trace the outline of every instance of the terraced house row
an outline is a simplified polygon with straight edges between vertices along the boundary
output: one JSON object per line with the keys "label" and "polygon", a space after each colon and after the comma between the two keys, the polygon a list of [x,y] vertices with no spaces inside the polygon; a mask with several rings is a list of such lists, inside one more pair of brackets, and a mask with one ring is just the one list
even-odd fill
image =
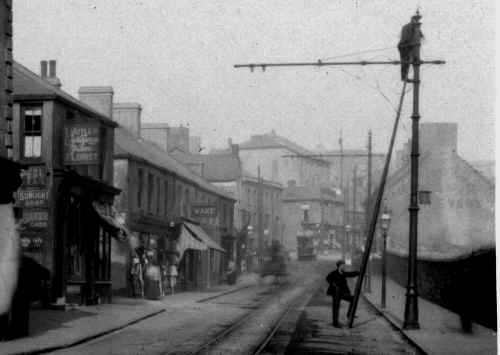
{"label": "terraced house row", "polygon": [[63,307],[68,303],[89,304],[110,301],[113,294],[131,294],[138,277],[143,291],[155,297],[165,293],[170,275],[176,274],[177,289],[203,288],[220,282],[228,262],[225,249],[220,245],[232,240],[234,197],[211,184],[168,155],[162,148],[141,138],[141,107],[137,104],[113,102],[113,87],[81,87],[78,100],[61,89],[61,82],[56,76],[56,61],[42,61],[40,76],[18,63],[14,63],[13,149],[13,158],[23,165],[23,183],[17,195],[16,210],[20,222],[23,253],[35,260],[47,271],[51,304]]}

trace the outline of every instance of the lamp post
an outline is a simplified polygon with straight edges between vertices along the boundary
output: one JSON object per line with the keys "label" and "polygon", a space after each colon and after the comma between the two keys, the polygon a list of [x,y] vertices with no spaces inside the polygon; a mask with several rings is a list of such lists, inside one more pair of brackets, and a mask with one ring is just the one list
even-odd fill
{"label": "lamp post", "polygon": [[382,231],[383,240],[382,257],[382,269],[381,292],[381,308],[386,308],[386,260],[387,238],[387,232],[390,226],[391,216],[386,206],[380,218],[380,227]]}
{"label": "lamp post", "polygon": [[[351,231],[351,225],[349,224],[348,223],[345,227],[345,234],[346,238],[345,242],[346,248],[347,250],[347,246],[349,242],[349,234]],[[352,258],[353,254],[352,245],[351,243],[351,252],[350,250],[351,263],[352,265]]]}

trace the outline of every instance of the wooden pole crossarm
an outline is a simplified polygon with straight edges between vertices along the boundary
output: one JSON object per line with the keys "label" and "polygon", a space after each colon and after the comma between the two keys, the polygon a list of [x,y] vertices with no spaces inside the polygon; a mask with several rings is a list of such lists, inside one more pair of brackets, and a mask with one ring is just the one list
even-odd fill
{"label": "wooden pole crossarm", "polygon": [[[320,61],[316,62],[305,62],[271,63],[261,63],[239,64],[235,64],[233,67],[237,69],[242,68],[249,68],[252,70],[255,68],[261,68],[264,70],[268,67],[292,67],[315,66],[319,67],[324,66],[334,66],[357,65],[399,65],[404,63],[411,64],[417,64],[412,61],[404,62],[396,60],[391,61],[355,61],[333,62],[324,62]],[[421,60],[418,64],[428,64],[440,65],[445,64],[445,60]]]}

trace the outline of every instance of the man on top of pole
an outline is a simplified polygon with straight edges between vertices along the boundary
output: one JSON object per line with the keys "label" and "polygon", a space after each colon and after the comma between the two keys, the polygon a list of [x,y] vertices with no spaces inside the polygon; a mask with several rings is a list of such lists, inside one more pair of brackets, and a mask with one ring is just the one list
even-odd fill
{"label": "man on top of pole", "polygon": [[411,22],[403,26],[400,40],[398,44],[398,49],[400,53],[401,62],[401,80],[404,81],[407,79],[410,63],[416,60],[419,60],[418,53],[418,47],[420,46],[421,40],[424,36],[420,29],[420,21],[421,17],[418,11],[415,15],[411,17]]}

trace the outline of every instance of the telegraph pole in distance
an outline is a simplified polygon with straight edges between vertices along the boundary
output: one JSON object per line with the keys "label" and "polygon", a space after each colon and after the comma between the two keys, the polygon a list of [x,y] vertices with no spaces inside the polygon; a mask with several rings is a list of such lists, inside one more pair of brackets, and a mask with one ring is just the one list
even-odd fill
{"label": "telegraph pole in distance", "polygon": [[347,206],[346,201],[346,196],[344,187],[343,174],[343,145],[342,130],[339,138],[340,152],[340,180],[341,190],[343,202],[342,228],[343,243],[342,244],[342,258],[344,261],[346,257],[347,241],[347,237],[345,229],[346,223],[346,210]]}
{"label": "telegraph pole in distance", "polygon": [[263,226],[262,215],[263,209],[262,202],[262,184],[261,169],[259,164],[258,169],[258,176],[257,195],[257,219],[258,239],[259,237],[258,245],[258,249],[259,255],[258,259],[259,263],[259,270],[261,270],[263,261]]}
{"label": "telegraph pole in distance", "polygon": [[[367,145],[368,153],[367,176],[367,195],[365,207],[365,230],[366,232],[369,224],[369,220],[371,213],[371,201],[372,179],[372,132],[373,131],[369,130],[368,135],[368,147]],[[366,278],[364,284],[364,292],[369,293],[371,292],[371,267],[370,258],[368,258],[368,263],[366,273]],[[366,235],[369,233],[365,233]]]}
{"label": "telegraph pole in distance", "polygon": [[355,165],[353,169],[352,186],[352,213],[351,224],[352,228],[351,239],[351,265],[355,264],[354,263],[354,258],[356,247],[356,241],[357,237],[356,230],[356,204],[357,182],[357,165]]}

